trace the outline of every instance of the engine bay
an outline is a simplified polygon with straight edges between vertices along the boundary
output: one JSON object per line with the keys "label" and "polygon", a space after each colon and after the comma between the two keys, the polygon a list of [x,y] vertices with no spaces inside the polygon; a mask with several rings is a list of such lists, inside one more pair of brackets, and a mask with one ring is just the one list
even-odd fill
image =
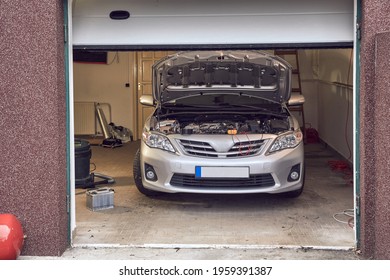
{"label": "engine bay", "polygon": [[256,116],[234,115],[219,115],[209,114],[211,115],[187,116],[179,116],[161,119],[159,120],[155,117],[153,117],[151,129],[166,134],[180,134],[184,135],[199,134],[210,134],[217,135],[229,134],[233,135],[238,134],[279,134],[293,129],[291,122],[290,116],[287,116],[278,118],[274,117]]}

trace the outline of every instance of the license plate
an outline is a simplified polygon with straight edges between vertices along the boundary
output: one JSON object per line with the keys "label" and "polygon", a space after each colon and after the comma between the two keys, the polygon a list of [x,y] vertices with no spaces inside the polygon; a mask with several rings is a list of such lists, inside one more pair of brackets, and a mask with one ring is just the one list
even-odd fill
{"label": "license plate", "polygon": [[195,169],[195,178],[249,178],[249,167],[214,167],[196,166]]}

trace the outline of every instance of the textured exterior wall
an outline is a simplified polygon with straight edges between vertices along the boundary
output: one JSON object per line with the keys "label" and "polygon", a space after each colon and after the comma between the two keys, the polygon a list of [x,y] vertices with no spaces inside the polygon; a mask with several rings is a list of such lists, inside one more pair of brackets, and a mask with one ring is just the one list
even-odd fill
{"label": "textured exterior wall", "polygon": [[63,21],[63,3],[59,0],[24,1],[20,0],[0,0],[0,56],[1,60],[0,97],[0,213],[14,213],[19,219],[27,236],[22,254],[29,255],[60,255],[68,245],[67,236],[68,220],[66,210],[66,110]]}
{"label": "textured exterior wall", "polygon": [[389,166],[390,151],[388,147],[390,139],[389,126],[390,109],[389,81],[388,74],[390,70],[389,60],[390,52],[388,47],[390,42],[390,36],[385,34],[377,35],[390,29],[390,6],[388,0],[362,0],[362,35],[360,56],[361,60],[361,108],[360,112],[361,138],[360,146],[361,150],[361,216],[361,248],[365,258],[390,259],[390,200],[389,183],[390,179]]}

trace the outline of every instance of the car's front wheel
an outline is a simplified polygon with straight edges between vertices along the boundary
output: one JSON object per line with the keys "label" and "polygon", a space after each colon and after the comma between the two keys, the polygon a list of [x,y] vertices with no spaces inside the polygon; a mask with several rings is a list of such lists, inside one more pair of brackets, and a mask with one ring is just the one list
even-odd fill
{"label": "car's front wheel", "polygon": [[280,194],[284,197],[293,198],[299,197],[302,193],[303,191],[303,187],[300,187],[302,188],[293,191],[287,192]]}
{"label": "car's front wheel", "polygon": [[147,196],[156,196],[161,194],[161,193],[147,189],[143,186],[142,180],[140,154],[140,150],[138,149],[135,155],[133,165],[133,175],[136,187],[141,193]]}

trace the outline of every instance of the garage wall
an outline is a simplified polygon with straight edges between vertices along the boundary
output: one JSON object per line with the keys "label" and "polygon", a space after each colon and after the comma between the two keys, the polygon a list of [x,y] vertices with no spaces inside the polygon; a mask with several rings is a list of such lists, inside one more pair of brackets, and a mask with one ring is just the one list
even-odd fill
{"label": "garage wall", "polygon": [[62,254],[68,245],[68,218],[66,200],[67,176],[66,127],[66,97],[63,1],[44,0],[40,1],[8,0],[0,0],[0,55],[1,59],[0,106],[0,138],[3,142],[0,146],[0,213],[12,213],[20,220],[26,237],[22,254],[27,255],[48,255],[57,256]]}
{"label": "garage wall", "polygon": [[[306,128],[312,127],[316,129],[319,133],[320,138],[345,158],[352,162],[353,134],[353,63],[351,60],[352,49],[309,49],[305,50],[299,50],[299,57],[300,69],[302,92],[305,97],[305,103],[304,107],[305,115]],[[301,121],[299,113],[293,112],[296,117]]]}
{"label": "garage wall", "polygon": [[[311,127],[318,129],[318,69],[318,50],[299,50],[298,53],[299,64],[301,81],[301,87],[302,93],[305,97],[304,112],[305,116],[306,128]],[[298,112],[294,112],[298,120],[301,121],[301,118]]]}
{"label": "garage wall", "polygon": [[[116,125],[120,125],[128,128],[134,132],[133,110],[134,106],[133,102],[134,86],[133,82],[135,59],[133,53],[127,52],[108,52],[107,64],[100,64],[74,63],[74,102],[86,101],[104,103],[110,103],[112,112],[112,120]],[[106,111],[105,114],[108,122],[109,117]],[[101,132],[99,124],[96,128]],[[129,83],[130,87],[126,87],[126,83]]]}
{"label": "garage wall", "polygon": [[361,42],[360,61],[361,66],[360,81],[360,137],[359,141],[360,155],[360,169],[361,225],[360,240],[363,254],[365,258],[390,259],[390,226],[389,167],[390,150],[387,145],[390,141],[389,126],[389,111],[390,103],[388,85],[388,74],[390,70],[389,61],[390,53],[389,49],[390,35],[385,33],[390,31],[390,6],[388,0],[362,0]]}
{"label": "garage wall", "polygon": [[318,114],[318,130],[320,138],[344,157],[352,162],[353,136],[353,63],[351,57],[353,52],[352,49],[334,49],[332,50],[320,50],[318,53],[318,98],[317,102]]}

